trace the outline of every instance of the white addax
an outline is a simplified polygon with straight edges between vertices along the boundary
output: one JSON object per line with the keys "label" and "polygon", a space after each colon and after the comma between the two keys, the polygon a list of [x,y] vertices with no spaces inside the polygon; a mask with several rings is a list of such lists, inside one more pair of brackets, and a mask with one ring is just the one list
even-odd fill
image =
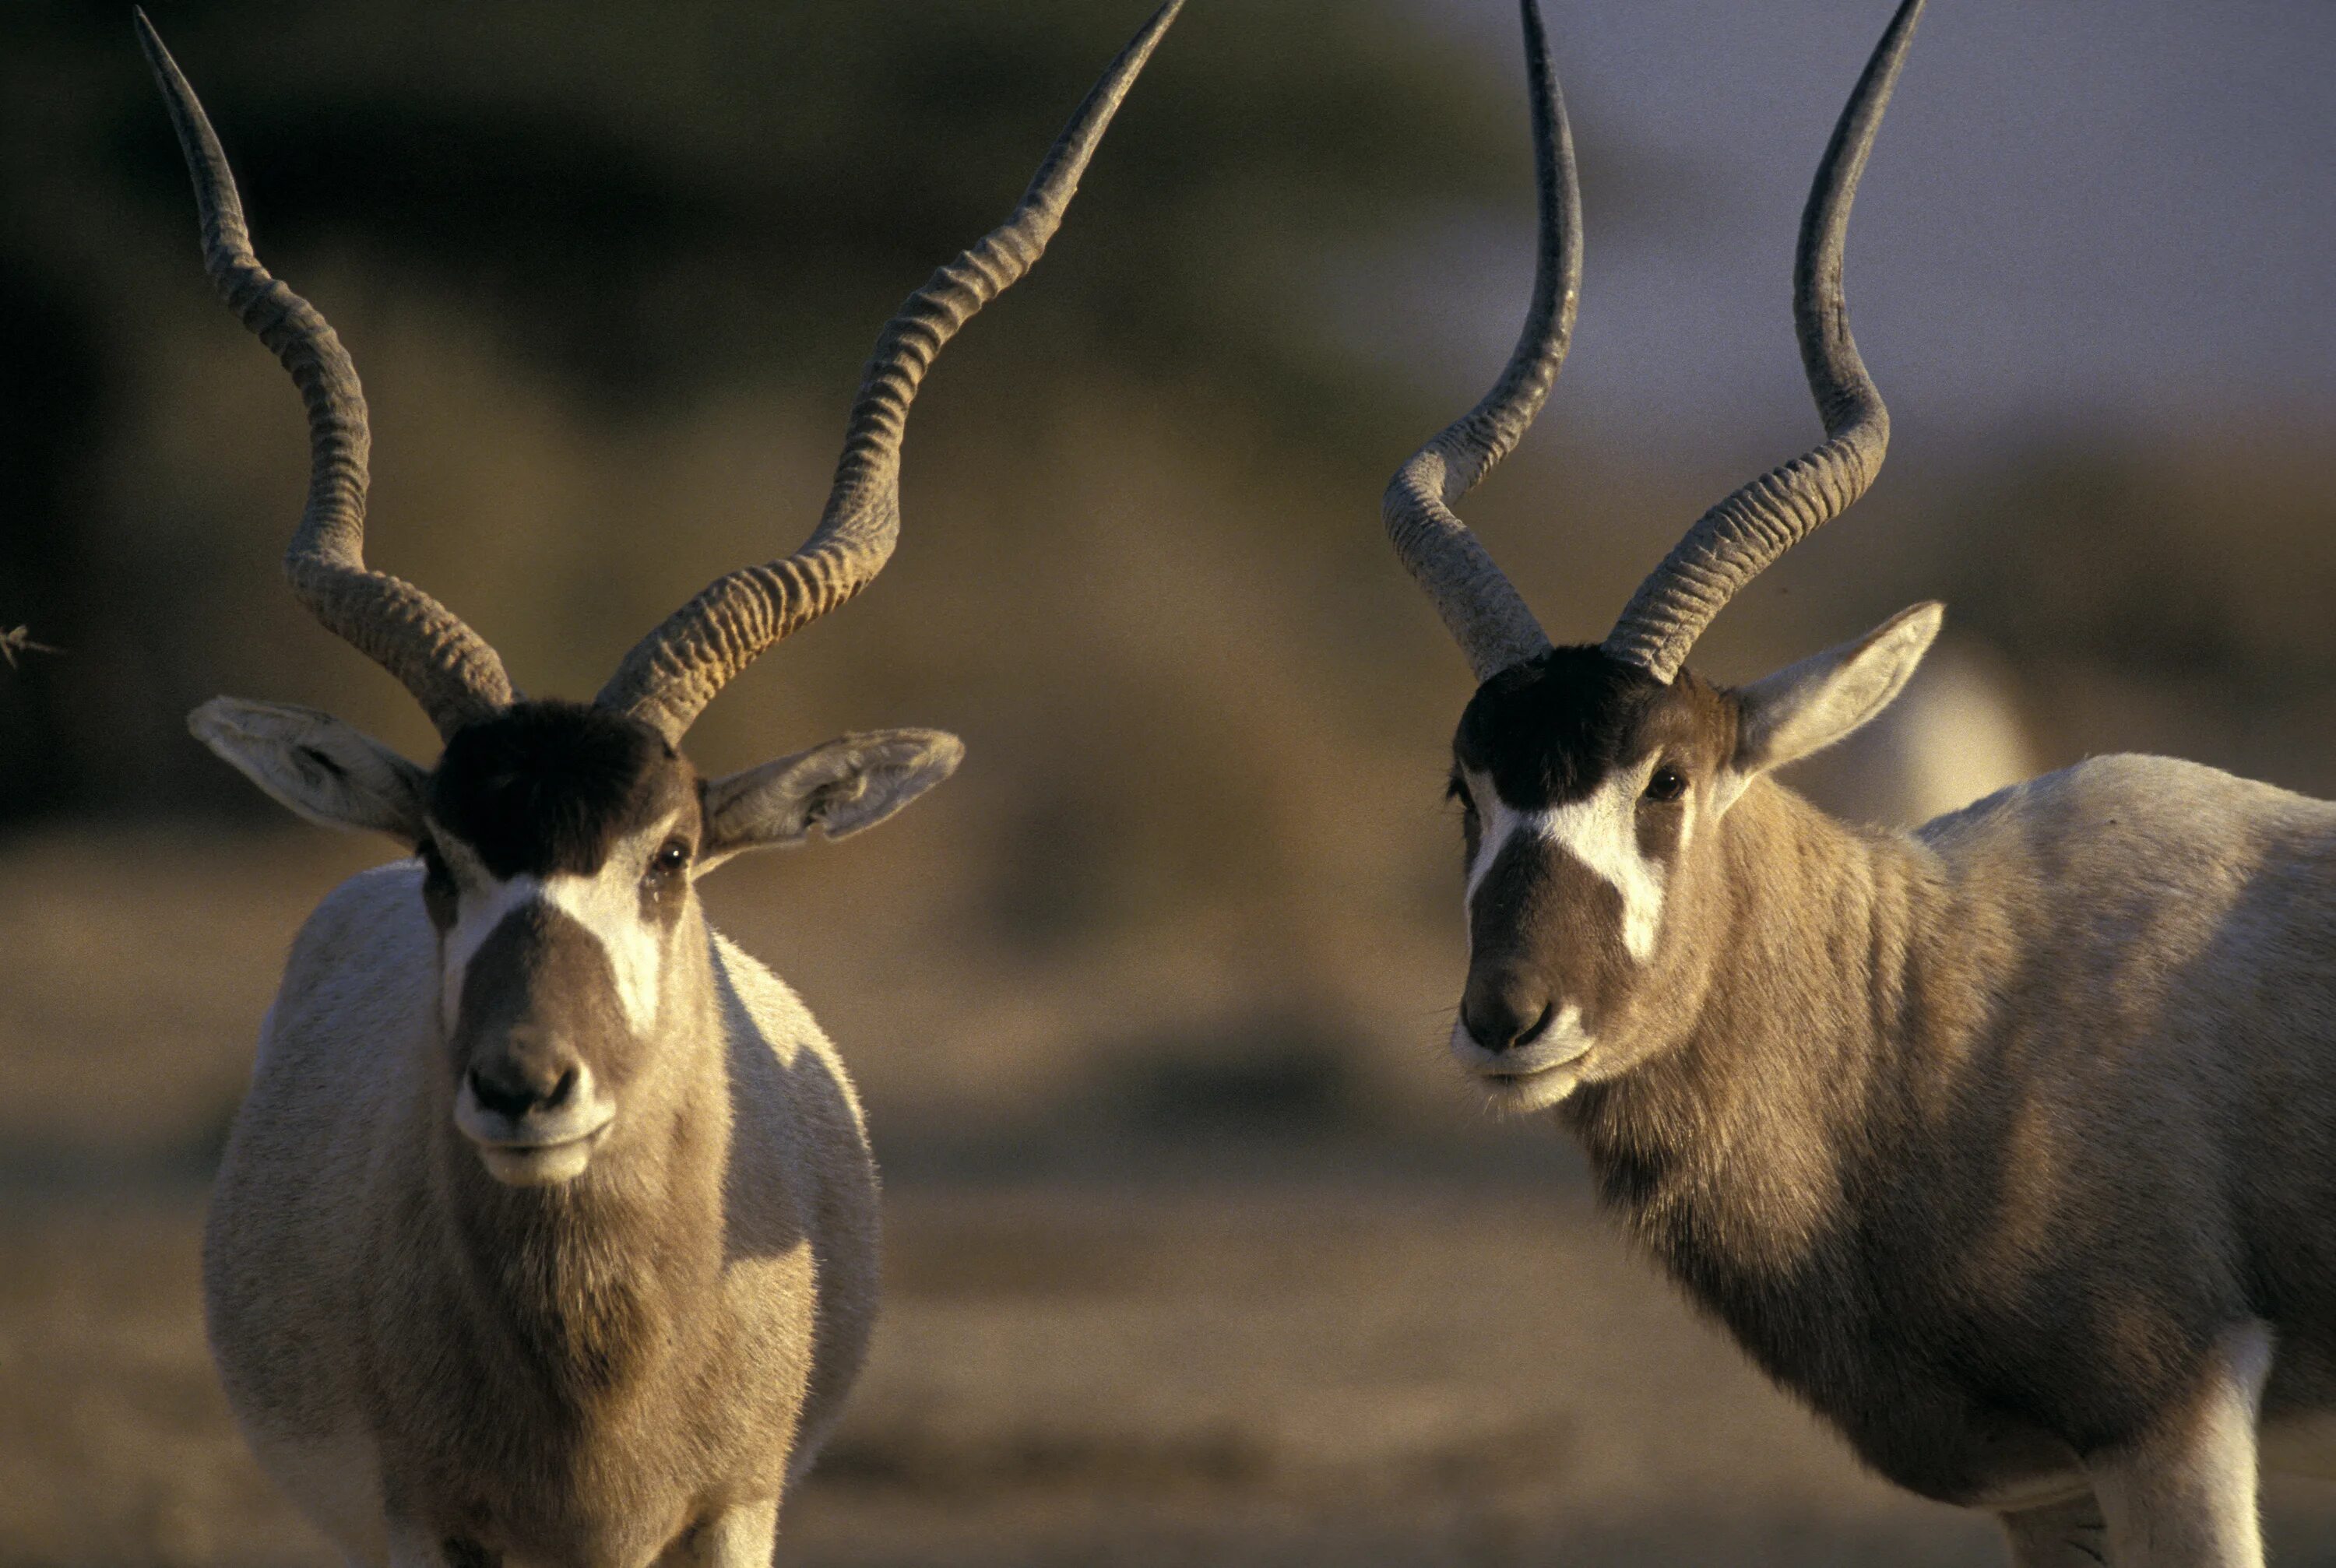
{"label": "white addax", "polygon": [[1473,662],[1480,682],[1453,737],[1452,784],[1467,831],[1469,968],[1452,1047],[1497,1105],[1556,1111],[1584,1144],[1604,1202],[1764,1369],[1827,1420],[1875,1471],[1924,1495],[1994,1513],[2027,1568],[2260,1568],[2259,1467],[2336,1475],[2336,805],[2166,758],[2107,757],[2005,789],[1907,832],[1843,823],[1776,783],[1775,771],[1855,731],[1898,696],[1942,628],[1940,606],[1917,605],[1864,636],[1745,687],[1715,687],[1684,666],[1698,636],[1737,590],[1874,482],[1889,418],[1850,334],[1841,278],[1849,208],[1922,4],[1902,3],[1844,112],[1813,186],[1796,265],[1795,319],[1825,442],[1727,497],[1691,528],[1599,644],[1555,648],[1451,507],[1524,433],[1562,362],[1579,283],[1578,205],[1564,119],[1534,1],[1523,0],[1542,200],[1541,264],[1524,335],[1494,391],[1398,472],[1385,503],[1390,537]]}
{"label": "white addax", "polygon": [[591,704],[523,699],[484,640],[429,595],[363,562],[367,414],[352,361],[322,316],[258,264],[224,155],[194,95],[141,15],[137,24],[193,174],[209,276],[294,377],[310,417],[310,492],[285,565],[296,593],[324,623],[396,674],[430,713],[444,748],[426,770],[324,713],[219,697],[192,716],[196,736],[307,821],[390,834],[414,857],[354,878],[325,899],[295,941],[215,1188],[203,1255],[208,1330],[229,1401],[264,1466],[352,1563],[393,1568],[745,1568],[771,1563],[781,1503],[832,1433],[864,1355],[878,1301],[877,1183],[858,1103],[837,1053],[790,989],[706,924],[695,883],[737,852],[839,839],[881,822],[952,773],[963,747],[930,729],[855,734],[727,777],[704,777],[680,750],[692,719],[751,658],[871,581],[898,538],[900,450],[910,401],[939,346],[1039,258],[1116,108],[1178,8],[1169,0],[1089,93],[1009,219],[913,294],[877,342],[822,521],[793,555],[721,577],[636,646]]}

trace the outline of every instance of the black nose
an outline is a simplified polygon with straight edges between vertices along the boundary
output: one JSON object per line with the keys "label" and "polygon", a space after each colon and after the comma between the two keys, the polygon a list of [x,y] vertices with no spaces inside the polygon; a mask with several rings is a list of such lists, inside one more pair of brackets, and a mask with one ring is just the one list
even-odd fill
{"label": "black nose", "polygon": [[1471,1038],[1484,1048],[1497,1053],[1532,1043],[1547,1027],[1554,1010],[1548,987],[1539,977],[1523,969],[1502,965],[1472,971],[1465,991],[1461,1011],[1462,1023]]}
{"label": "black nose", "polygon": [[552,1111],[561,1108],[574,1094],[580,1075],[574,1062],[534,1057],[504,1058],[471,1068],[468,1080],[477,1101],[485,1108],[515,1120],[537,1111]]}

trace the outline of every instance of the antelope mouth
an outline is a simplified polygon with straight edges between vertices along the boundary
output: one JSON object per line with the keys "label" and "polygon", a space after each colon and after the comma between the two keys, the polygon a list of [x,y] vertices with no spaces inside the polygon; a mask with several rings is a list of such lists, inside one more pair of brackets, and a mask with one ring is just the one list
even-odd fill
{"label": "antelope mouth", "polygon": [[542,1186],[566,1183],[583,1174],[608,1129],[606,1119],[598,1126],[554,1140],[494,1141],[473,1137],[472,1142],[489,1174],[498,1181],[511,1186]]}
{"label": "antelope mouth", "polygon": [[573,1179],[584,1172],[616,1117],[615,1105],[600,1100],[557,1118],[510,1117],[482,1106],[466,1084],[458,1096],[453,1118],[459,1131],[472,1143],[491,1176],[505,1184],[525,1186],[555,1184]]}
{"label": "antelope mouth", "polygon": [[1588,1047],[1584,1047],[1561,1060],[1533,1066],[1514,1065],[1486,1067],[1478,1071],[1476,1076],[1488,1082],[1497,1084],[1510,1084],[1528,1082],[1569,1066],[1587,1052]]}

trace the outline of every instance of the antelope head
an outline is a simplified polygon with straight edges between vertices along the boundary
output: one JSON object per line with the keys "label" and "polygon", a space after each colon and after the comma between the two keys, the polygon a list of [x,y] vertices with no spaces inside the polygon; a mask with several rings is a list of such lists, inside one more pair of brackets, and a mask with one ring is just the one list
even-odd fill
{"label": "antelope head", "polygon": [[366,405],[350,357],[320,312],[263,268],[251,248],[231,170],[199,102],[141,12],[136,27],[168,106],[196,188],[205,268],[228,303],[289,371],[307,407],[312,458],[307,501],[284,564],[295,594],[323,623],[394,674],[427,711],[443,743],[438,763],[426,769],[328,715],[220,697],[190,716],[194,735],[277,800],[310,822],[387,833],[414,848],[425,870],[419,895],[438,934],[437,1010],[453,1120],[497,1179],[524,1185],[579,1175],[631,1105],[647,1111],[684,1092],[666,1025],[696,998],[686,954],[706,948],[695,881],[740,852],[840,838],[876,824],[950,774],[963,753],[954,735],[917,728],[855,734],[739,774],[702,776],[680,748],[694,718],[755,656],[863,589],[886,562],[898,537],[900,457],[910,405],[933,358],[967,320],[1037,261],[1113,116],[1182,3],[1168,0],[1101,78],[1051,149],[1011,218],[915,291],[881,335],[863,377],[823,516],[793,555],[721,576],[633,648],[589,704],[524,698],[488,643],[426,591],[366,567],[362,555],[369,440]]}
{"label": "antelope head", "polygon": [[1430,597],[1480,680],[1455,733],[1450,793],[1464,813],[1469,970],[1450,1045],[1501,1105],[1526,1110],[1557,1104],[1581,1083],[1613,1077],[1661,1047],[1673,1003],[1700,994],[1714,922],[1724,919],[1720,823],[1755,777],[1843,737],[1884,707],[1909,678],[1942,624],[1939,605],[1917,605],[1861,638],[1742,688],[1718,688],[1682,667],[1697,638],[1734,594],[1798,540],[1846,508],[1873,482],[1887,447],[1888,414],[1851,336],[1841,280],[1853,197],[1922,5],[1903,0],[1851,95],[1819,167],[1803,218],[1795,268],[1795,317],[1805,369],[1827,438],[1812,451],[1743,486],[1703,515],[1646,579],[1601,643],[1552,648],[1519,594],[1451,509],[1522,437],[1549,394],[1565,355],[1577,306],[1581,261],[1579,199],[1571,138],[1536,0],[1522,0],[1538,181],[1538,269],[1525,328],[1499,381],[1475,407],[1426,444],[1397,472],[1385,494],[1385,521],[1397,553]]}

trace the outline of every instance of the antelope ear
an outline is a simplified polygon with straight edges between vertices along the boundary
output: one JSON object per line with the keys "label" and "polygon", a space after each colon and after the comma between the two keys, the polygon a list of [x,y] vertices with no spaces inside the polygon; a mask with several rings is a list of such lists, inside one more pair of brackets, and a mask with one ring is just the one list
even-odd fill
{"label": "antelope ear", "polygon": [[1903,689],[1941,628],[1945,607],[1934,601],[1909,608],[1855,641],[1833,648],[1736,691],[1740,723],[1733,771],[1746,777],[1787,764],[1844,738],[1881,712]]}
{"label": "antelope ear", "polygon": [[189,716],[192,735],[268,794],[306,820],[333,828],[378,831],[414,845],[424,839],[423,796],[428,774],[420,766],[330,715],[303,707],[247,701],[221,696],[204,704]]}
{"label": "antelope ear", "polygon": [[702,787],[706,840],[696,864],[701,872],[736,853],[751,849],[790,846],[813,839],[836,840],[874,825],[949,776],[963,758],[963,743],[955,735],[933,730],[904,729],[851,735],[751,770],[708,782]]}

